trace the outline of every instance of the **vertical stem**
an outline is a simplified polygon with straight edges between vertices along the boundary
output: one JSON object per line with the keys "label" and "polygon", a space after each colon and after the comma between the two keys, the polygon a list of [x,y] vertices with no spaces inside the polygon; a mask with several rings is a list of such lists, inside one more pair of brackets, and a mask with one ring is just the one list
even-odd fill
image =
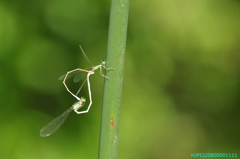
{"label": "vertical stem", "polygon": [[102,113],[101,126],[100,138],[99,151],[99,159],[113,159],[117,158],[118,138],[119,125],[120,117],[120,113],[122,90],[123,78],[125,55],[126,42],[127,34],[128,16],[129,8],[129,0],[112,0],[111,3],[110,17],[109,30],[108,40],[107,57],[107,62],[110,63],[108,67],[110,68],[114,68],[114,70],[109,70],[107,73],[107,77],[109,77],[109,81],[105,78],[103,101]]}

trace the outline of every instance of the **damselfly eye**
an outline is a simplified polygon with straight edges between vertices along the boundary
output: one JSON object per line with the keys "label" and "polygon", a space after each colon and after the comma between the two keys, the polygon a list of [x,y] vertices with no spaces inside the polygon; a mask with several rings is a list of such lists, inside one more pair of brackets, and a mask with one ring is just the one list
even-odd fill
{"label": "damselfly eye", "polygon": [[106,64],[106,61],[105,60],[101,60],[101,64],[104,65]]}
{"label": "damselfly eye", "polygon": [[84,102],[86,102],[86,99],[83,97],[81,97],[81,101]]}

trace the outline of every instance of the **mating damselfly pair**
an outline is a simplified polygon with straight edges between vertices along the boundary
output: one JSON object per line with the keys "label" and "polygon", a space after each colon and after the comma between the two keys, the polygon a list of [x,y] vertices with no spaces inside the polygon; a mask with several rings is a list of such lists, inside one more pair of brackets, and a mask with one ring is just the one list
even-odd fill
{"label": "mating damselfly pair", "polygon": [[[92,100],[90,84],[89,77],[93,74],[95,70],[99,69],[100,75],[108,79],[110,79],[102,73],[102,69],[103,67],[106,71],[109,70],[114,69],[112,68],[107,68],[108,65],[105,60],[101,60],[101,62],[97,64],[93,65],[92,65],[82,48],[81,45],[79,45],[84,57],[86,60],[91,66],[91,68],[89,69],[81,69],[79,68],[69,71],[65,74],[60,77],[59,80],[63,80],[63,83],[66,89],[71,95],[77,99],[77,102],[75,103],[63,113],[59,116],[53,120],[45,126],[40,130],[40,135],[41,137],[45,137],[49,136],[53,133],[58,130],[58,129],[64,122],[67,118],[70,112],[72,112],[73,109],[77,114],[88,113],[89,110],[92,104]],[[72,77],[74,77],[74,82],[79,82],[81,78],[83,73],[87,74],[86,75],[86,78],[80,87],[76,94],[72,93],[69,89],[66,84],[66,79]],[[90,102],[88,107],[87,110],[83,111],[78,111],[79,109],[83,107],[86,101],[87,100],[83,97],[80,98],[77,96],[81,90],[86,81],[87,81],[88,86],[89,98]]]}

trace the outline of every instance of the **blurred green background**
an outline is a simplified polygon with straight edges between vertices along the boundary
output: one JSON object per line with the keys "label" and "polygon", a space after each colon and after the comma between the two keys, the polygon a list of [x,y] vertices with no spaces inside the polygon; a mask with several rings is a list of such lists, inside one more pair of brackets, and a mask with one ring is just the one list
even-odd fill
{"label": "blurred green background", "polygon": [[[118,159],[182,159],[191,158],[191,153],[240,153],[240,119],[239,115],[240,109],[240,1],[175,0],[171,1],[156,0],[148,1],[141,0],[130,2],[128,33],[120,124],[118,155]],[[62,82],[57,79],[71,69],[90,67],[83,57],[78,46],[80,43],[93,65],[106,57],[110,1],[71,0],[67,1],[59,0],[28,1],[24,0],[12,1],[0,1],[0,107],[0,158],[5,159],[87,159],[95,159],[98,155],[98,150],[103,87],[104,79],[97,73],[91,77],[93,104],[89,113],[80,115],[72,112],[60,129],[50,137],[43,138],[39,136],[40,129],[53,119],[62,113],[76,101],[65,89]],[[68,79],[68,85],[73,92],[77,91],[81,84]],[[86,84],[79,96],[84,96],[88,100]]]}

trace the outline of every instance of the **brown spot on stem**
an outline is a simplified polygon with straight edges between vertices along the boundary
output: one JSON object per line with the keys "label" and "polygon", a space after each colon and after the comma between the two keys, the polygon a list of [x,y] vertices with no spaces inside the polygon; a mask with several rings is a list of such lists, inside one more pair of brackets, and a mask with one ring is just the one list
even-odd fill
{"label": "brown spot on stem", "polygon": [[113,119],[110,119],[111,126],[114,127],[114,123]]}

